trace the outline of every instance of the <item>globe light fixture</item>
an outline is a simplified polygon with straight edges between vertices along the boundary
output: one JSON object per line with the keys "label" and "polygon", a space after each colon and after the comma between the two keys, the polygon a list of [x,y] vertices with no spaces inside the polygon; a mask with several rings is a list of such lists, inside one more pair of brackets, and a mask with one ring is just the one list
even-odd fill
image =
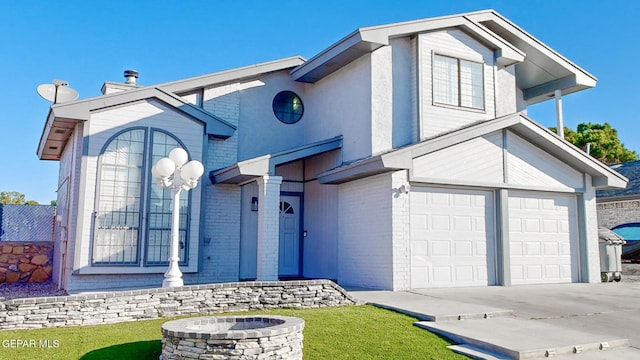
{"label": "globe light fixture", "polygon": [[151,170],[152,176],[156,181],[159,188],[172,190],[172,211],[171,240],[169,258],[169,266],[164,275],[165,277],[161,287],[170,287],[183,286],[182,273],[179,268],[179,225],[180,195],[181,191],[188,191],[194,188],[198,185],[198,181],[204,172],[204,167],[201,162],[194,160],[188,161],[188,154],[183,148],[174,148],[170,152],[168,157],[162,158],[155,163]]}

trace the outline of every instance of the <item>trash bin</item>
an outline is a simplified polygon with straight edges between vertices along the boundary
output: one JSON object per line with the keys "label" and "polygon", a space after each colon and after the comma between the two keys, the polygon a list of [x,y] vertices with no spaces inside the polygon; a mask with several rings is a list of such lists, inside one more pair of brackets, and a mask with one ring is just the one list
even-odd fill
{"label": "trash bin", "polygon": [[599,231],[599,250],[600,256],[601,276],[602,282],[620,281],[622,277],[622,266],[621,262],[622,246],[625,242],[624,239],[610,230],[602,227]]}

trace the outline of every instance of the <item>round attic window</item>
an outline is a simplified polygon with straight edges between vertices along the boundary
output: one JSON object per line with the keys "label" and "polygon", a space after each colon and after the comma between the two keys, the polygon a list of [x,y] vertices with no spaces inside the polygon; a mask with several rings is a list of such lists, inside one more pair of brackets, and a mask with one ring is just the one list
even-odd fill
{"label": "round attic window", "polygon": [[303,115],[304,109],[302,101],[298,95],[290,91],[281,91],[274,97],[272,105],[275,116],[282,122],[286,124],[292,124],[298,122]]}

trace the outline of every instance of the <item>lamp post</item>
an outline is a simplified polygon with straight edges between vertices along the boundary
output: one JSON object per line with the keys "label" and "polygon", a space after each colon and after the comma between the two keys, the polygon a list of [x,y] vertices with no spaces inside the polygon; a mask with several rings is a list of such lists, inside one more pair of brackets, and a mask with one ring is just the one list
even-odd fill
{"label": "lamp post", "polygon": [[158,187],[162,189],[170,189],[173,195],[172,202],[172,211],[171,240],[169,258],[169,266],[161,287],[168,287],[183,286],[182,273],[179,268],[179,228],[180,194],[182,190],[188,191],[196,187],[199,179],[204,172],[204,168],[201,162],[196,160],[188,161],[188,154],[183,148],[174,148],[170,152],[168,157],[162,158],[155,163],[151,169],[152,175],[157,182]]}

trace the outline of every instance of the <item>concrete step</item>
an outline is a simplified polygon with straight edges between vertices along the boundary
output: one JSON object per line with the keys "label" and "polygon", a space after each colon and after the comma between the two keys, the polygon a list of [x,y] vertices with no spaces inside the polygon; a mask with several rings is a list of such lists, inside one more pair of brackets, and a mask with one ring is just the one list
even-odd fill
{"label": "concrete step", "polygon": [[445,299],[407,292],[375,291],[350,291],[350,295],[359,300],[374,306],[398,312],[426,321],[441,321],[483,319],[515,316],[512,310],[482,305],[469,304]]}
{"label": "concrete step", "polygon": [[494,356],[501,356],[511,359],[538,359],[563,355],[570,355],[575,353],[602,352],[601,347],[607,351],[629,347],[628,339],[616,339],[582,330],[578,330],[533,320],[523,320],[515,318],[496,318],[489,320],[459,321],[441,322],[429,322],[421,321],[413,324],[419,327],[446,337],[459,344],[467,345],[486,352]]}

